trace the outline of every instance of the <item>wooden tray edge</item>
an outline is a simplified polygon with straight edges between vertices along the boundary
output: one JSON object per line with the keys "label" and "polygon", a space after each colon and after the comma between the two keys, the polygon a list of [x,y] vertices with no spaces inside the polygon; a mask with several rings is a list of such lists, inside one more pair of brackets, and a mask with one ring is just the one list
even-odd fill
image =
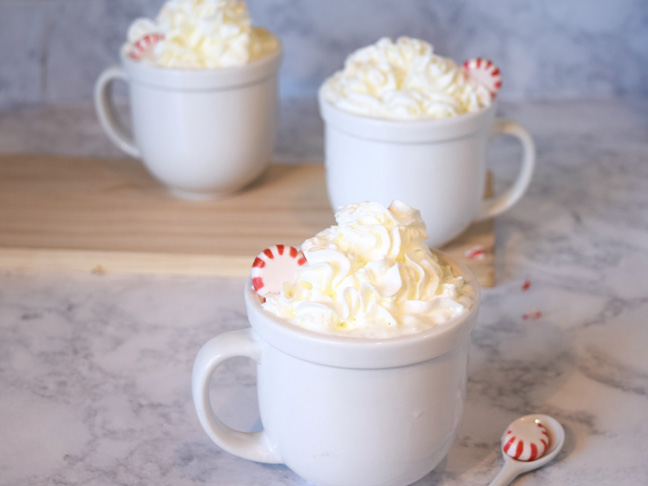
{"label": "wooden tray edge", "polygon": [[193,254],[147,253],[75,250],[8,248],[0,248],[0,268],[19,270],[59,270],[82,271],[98,274],[115,273],[177,275],[193,276],[245,277],[249,274],[252,259],[240,257]]}

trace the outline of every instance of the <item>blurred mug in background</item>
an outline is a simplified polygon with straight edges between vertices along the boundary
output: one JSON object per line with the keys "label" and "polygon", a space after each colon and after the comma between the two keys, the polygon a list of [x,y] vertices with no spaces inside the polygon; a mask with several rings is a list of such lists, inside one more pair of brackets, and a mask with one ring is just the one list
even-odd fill
{"label": "blurred mug in background", "polygon": [[[225,196],[242,188],[257,178],[270,163],[276,137],[278,104],[277,75],[282,53],[279,41],[267,31],[251,26],[244,2],[220,2],[217,7],[224,10],[223,15],[213,15],[205,5],[188,2],[164,5],[156,21],[138,18],[131,26],[128,36],[129,40],[122,48],[121,65],[108,68],[99,77],[95,86],[95,106],[101,125],[111,140],[126,153],[143,161],[148,170],[177,196],[189,199],[206,199]],[[124,80],[129,86],[132,135],[117,121],[109,93],[110,84],[116,80]],[[205,22],[211,22],[210,29],[205,29]],[[187,11],[193,14],[187,21]],[[187,25],[196,27],[187,31]]]}

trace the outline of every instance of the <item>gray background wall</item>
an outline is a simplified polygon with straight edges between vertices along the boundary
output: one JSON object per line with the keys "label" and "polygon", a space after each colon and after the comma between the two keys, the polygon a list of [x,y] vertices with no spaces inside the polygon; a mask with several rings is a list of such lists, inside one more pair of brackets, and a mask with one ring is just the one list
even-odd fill
{"label": "gray background wall", "polygon": [[[438,53],[460,61],[477,56],[490,58],[500,66],[504,77],[503,99],[592,97],[629,94],[648,95],[648,0],[438,0],[247,0],[254,23],[268,28],[282,39],[286,51],[281,80],[282,97],[312,96],[323,79],[341,66],[346,55],[354,49],[373,42],[381,36],[411,35],[430,41]],[[90,101],[94,81],[103,68],[115,62],[129,23],[138,16],[155,16],[163,0],[0,0],[0,108],[34,104],[57,104]]]}

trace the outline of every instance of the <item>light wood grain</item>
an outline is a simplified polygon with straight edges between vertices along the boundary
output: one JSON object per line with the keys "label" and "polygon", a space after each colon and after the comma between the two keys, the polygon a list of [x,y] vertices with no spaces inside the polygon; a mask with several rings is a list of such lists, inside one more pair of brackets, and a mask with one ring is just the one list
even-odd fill
{"label": "light wood grain", "polygon": [[[147,173],[140,163],[132,160],[104,160],[42,156],[0,156],[0,267],[82,270],[86,271],[235,276],[247,276],[254,256],[263,249],[279,242],[296,246],[335,221],[326,195],[323,167],[319,164],[273,165],[264,177],[243,192],[223,200],[195,202],[177,199]],[[483,286],[493,286],[493,223],[476,224],[443,251],[464,262],[474,271]],[[482,259],[465,259],[466,251],[478,246],[485,250]]]}

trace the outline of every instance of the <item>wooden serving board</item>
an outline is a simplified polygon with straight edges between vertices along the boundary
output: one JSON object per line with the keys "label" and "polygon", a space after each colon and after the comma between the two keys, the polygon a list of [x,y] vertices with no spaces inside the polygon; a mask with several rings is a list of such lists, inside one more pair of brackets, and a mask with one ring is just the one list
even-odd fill
{"label": "wooden serving board", "polygon": [[[319,164],[273,164],[263,177],[243,192],[222,200],[197,202],[178,199],[152,178],[139,162],[132,160],[105,160],[44,156],[0,155],[0,268],[29,268],[83,270],[99,273],[119,272],[230,276],[248,276],[253,258],[264,248],[279,243],[299,246],[305,239],[335,223],[327,198],[323,166]],[[461,236],[442,250],[467,264],[474,272],[483,286],[494,286],[493,261],[494,235],[492,221],[473,225]],[[467,252],[476,248],[481,255],[476,258],[466,258]]]}

